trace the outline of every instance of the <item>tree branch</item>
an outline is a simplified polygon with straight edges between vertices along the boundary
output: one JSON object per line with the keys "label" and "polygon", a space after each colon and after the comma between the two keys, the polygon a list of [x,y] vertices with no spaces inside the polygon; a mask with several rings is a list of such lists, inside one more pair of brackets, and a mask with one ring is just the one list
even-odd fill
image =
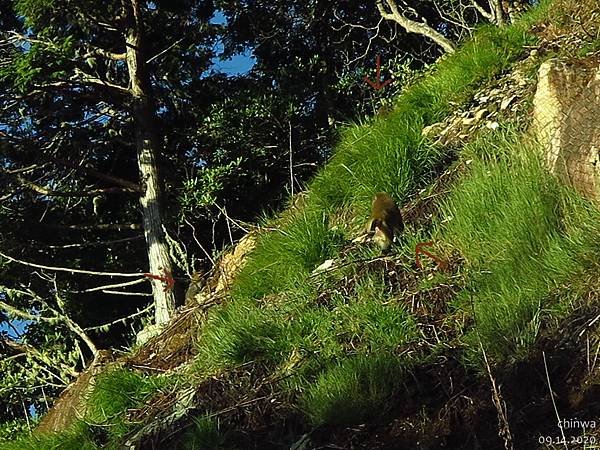
{"label": "tree branch", "polygon": [[378,9],[381,15],[384,19],[396,22],[408,32],[422,35],[430,39],[443,48],[446,53],[453,53],[456,49],[454,44],[448,39],[427,24],[414,21],[408,18],[400,12],[394,0],[385,0],[385,1],[391,12],[386,11],[383,0],[377,0],[376,3]]}
{"label": "tree branch", "polygon": [[128,188],[127,191],[136,192],[141,192],[142,190],[138,184],[118,177],[102,173],[86,164],[81,163],[79,164],[63,159],[50,157],[51,161],[76,170],[90,176]]}
{"label": "tree branch", "polygon": [[157,58],[161,56],[167,52],[172,48],[181,42],[186,38],[182,37],[157,54],[153,56],[146,61],[146,65],[147,64],[151,62]]}
{"label": "tree branch", "polygon": [[58,288],[56,281],[54,282],[55,290],[55,298],[58,304],[62,311],[60,312],[53,308],[49,306],[48,307],[52,312],[64,322],[66,326],[86,344],[92,353],[95,359],[99,353],[99,350],[91,339],[80,326],[67,315],[63,308],[64,301],[60,298]]}
{"label": "tree branch", "polygon": [[482,6],[477,3],[477,0],[471,0],[471,3],[474,8],[485,18],[489,21],[493,23],[495,22],[495,20],[493,12],[489,12],[485,10]]}
{"label": "tree branch", "polygon": [[95,246],[108,245],[136,240],[144,239],[144,236],[140,235],[125,238],[94,242],[87,242],[74,244],[56,245],[47,245],[46,248],[53,249],[81,248],[90,247]]}
{"label": "tree branch", "polygon": [[0,252],[0,256],[4,257],[10,261],[26,266],[55,271],[60,271],[64,272],[85,274],[92,275],[102,276],[131,277],[142,277],[145,275],[142,273],[128,273],[108,272],[104,272],[90,271],[86,270],[52,266],[47,266],[39,264],[33,263],[28,262],[17,259]]}
{"label": "tree branch", "polygon": [[[59,191],[46,188],[28,180],[18,174],[14,177],[20,185],[40,194],[45,196],[60,197],[92,197],[103,194],[116,193],[131,192],[130,188],[116,187],[101,188],[85,191]],[[10,174],[6,171],[0,168],[0,173]]]}
{"label": "tree branch", "polygon": [[125,317],[118,319],[112,321],[104,324],[85,328],[86,331],[91,331],[109,327],[116,324],[120,323],[124,323],[128,320],[130,320],[136,317],[144,314],[148,312],[155,307],[153,303],[147,307],[137,312]]}
{"label": "tree branch", "polygon": [[108,288],[112,288],[129,286],[139,284],[144,282],[148,280],[145,278],[127,282],[105,285],[87,289],[79,291],[72,291],[70,292],[77,293],[86,293],[98,291],[101,291]]}
{"label": "tree branch", "polygon": [[494,19],[495,23],[499,26],[503,26],[505,24],[504,15],[502,7],[500,0],[488,0],[490,5],[491,10],[493,11]]}
{"label": "tree branch", "polygon": [[65,225],[43,224],[38,224],[40,226],[53,229],[62,230],[92,231],[100,230],[101,231],[116,231],[135,230],[137,231],[142,229],[142,225],[139,223],[130,223],[126,224],[105,224],[83,225]]}
{"label": "tree branch", "polygon": [[115,61],[126,60],[126,52],[120,53],[111,52],[101,48],[96,47],[92,49],[82,57],[85,59],[95,56],[100,56],[107,59]]}
{"label": "tree branch", "polygon": [[86,84],[101,87],[110,90],[119,95],[130,95],[130,89],[121,86],[93,76],[85,72],[78,68],[74,68],[74,73],[69,79],[80,84]]}
{"label": "tree branch", "polygon": [[[40,322],[38,321],[42,321],[54,324],[60,322],[60,318],[54,317],[50,318],[41,316],[37,316],[10,305],[0,300],[0,308],[6,312],[14,316],[19,317],[26,320]],[[0,290],[1,289],[8,292],[13,291],[20,294],[31,296],[31,294],[20,290],[8,288],[4,286],[0,286]]]}

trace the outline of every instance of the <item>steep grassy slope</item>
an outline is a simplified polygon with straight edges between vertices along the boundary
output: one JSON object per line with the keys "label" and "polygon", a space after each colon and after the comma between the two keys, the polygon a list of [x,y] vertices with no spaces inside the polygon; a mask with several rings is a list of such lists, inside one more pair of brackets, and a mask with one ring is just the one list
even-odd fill
{"label": "steep grassy slope", "polygon": [[[85,422],[60,435],[9,444],[1,448],[115,447],[141,430],[146,421],[158,424],[140,439],[145,448],[305,448],[331,444],[343,448],[415,448],[499,446],[515,437],[524,449],[556,431],[544,370],[562,385],[552,387],[565,394],[561,412],[582,418],[596,414],[590,407],[598,394],[590,388],[571,399],[567,378],[574,387],[598,385],[600,374],[574,338],[578,324],[590,322],[599,312],[600,212],[547,174],[538,157],[539,149],[527,137],[524,124],[503,123],[498,130],[477,135],[464,147],[451,151],[436,146],[422,136],[422,128],[444,118],[455,105],[468,101],[475,90],[496,77],[525,55],[524,46],[535,43],[532,28],[558,20],[571,24],[569,16],[545,2],[518,23],[506,28],[483,27],[455,54],[444,59],[398,98],[391,114],[346,128],[333,158],[296,205],[270,223],[277,230],[262,234],[226,301],[212,308],[197,334],[197,353],[189,365],[168,376],[145,376],[122,369],[106,373],[96,387]],[[410,200],[418,212],[421,198],[434,197],[433,214],[410,223],[393,256],[379,259],[373,247],[350,243],[367,217],[370,199],[375,191],[387,191],[404,204]],[[434,250],[449,263],[445,272],[431,264],[419,270],[413,261],[416,242],[434,241]],[[491,392],[508,404],[509,427],[498,426],[497,407],[490,401]],[[435,181],[442,172],[457,174],[451,185],[437,191]],[[336,269],[319,274],[312,271],[327,258],[336,259]],[[490,391],[489,377],[504,380],[502,392]],[[599,41],[589,38],[590,49]],[[598,345],[593,336],[587,345]],[[165,416],[164,411],[184,412]]]}

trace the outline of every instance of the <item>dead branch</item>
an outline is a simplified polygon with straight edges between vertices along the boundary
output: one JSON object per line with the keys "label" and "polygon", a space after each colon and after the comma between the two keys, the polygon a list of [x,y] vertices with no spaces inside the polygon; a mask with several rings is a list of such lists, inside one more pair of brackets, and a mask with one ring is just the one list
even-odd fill
{"label": "dead branch", "polygon": [[113,295],[129,296],[144,297],[150,297],[154,295],[152,293],[138,292],[115,291],[111,290],[102,290],[101,292],[106,294]]}
{"label": "dead branch", "polygon": [[[408,32],[418,34],[427,37],[443,48],[446,53],[453,53],[456,49],[455,45],[449,40],[430,26],[423,22],[417,22],[412,20],[407,17],[399,10],[395,0],[377,0],[376,3],[378,10],[383,18],[397,23]],[[385,9],[387,5],[389,11]]]}
{"label": "dead branch", "polygon": [[17,259],[0,252],[0,256],[4,257],[10,261],[23,265],[27,266],[32,267],[54,271],[59,271],[72,273],[76,273],[100,276],[121,277],[144,277],[143,273],[129,273],[107,272],[90,271],[86,270],[69,268],[53,266],[48,266],[24,261]]}
{"label": "dead branch", "polygon": [[[47,188],[28,180],[20,175],[15,175],[14,177],[20,185],[32,191],[45,196],[54,197],[92,197],[103,194],[124,193],[130,193],[132,189],[120,187],[113,187],[101,188],[84,191],[59,191]],[[0,173],[11,175],[7,170],[0,169]]]}
{"label": "dead branch", "polygon": [[495,18],[493,12],[493,8],[491,13],[485,10],[482,6],[477,3],[477,0],[471,0],[471,5],[485,18],[489,21],[493,23],[495,22]]}
{"label": "dead branch", "polygon": [[87,289],[79,291],[69,291],[75,293],[86,293],[100,291],[107,289],[113,288],[130,286],[143,283],[143,282],[147,281],[147,278],[141,278],[141,279],[120,283],[105,285]]}
{"label": "dead branch", "polygon": [[153,56],[146,61],[146,65],[147,64],[158,58],[170,50],[185,39],[185,37],[182,37],[157,54]]}
{"label": "dead branch", "polygon": [[79,68],[75,68],[74,73],[69,79],[80,84],[89,85],[100,87],[107,89],[119,95],[129,95],[130,93],[129,89],[121,86],[96,77],[83,71]]}
{"label": "dead branch", "polygon": [[544,351],[542,351],[543,360],[548,387],[552,403],[555,413],[557,420],[558,426],[560,430],[563,444],[567,450],[568,450],[567,442],[562,424],[562,422],[554,397],[555,395],[552,389],[549,374],[546,358],[546,355]]}
{"label": "dead branch", "polygon": [[131,223],[127,224],[105,224],[83,225],[60,225],[44,224],[40,224],[40,226],[53,229],[60,230],[66,230],[89,231],[114,231],[137,230],[141,230],[143,226],[139,223]]}
{"label": "dead branch", "polygon": [[494,21],[498,26],[502,26],[505,24],[504,15],[500,0],[488,0],[489,2],[490,7],[493,12],[494,17]]}
{"label": "dead branch", "polygon": [[137,235],[139,236],[134,236],[125,238],[110,240],[94,242],[87,242],[74,244],[56,245],[47,245],[46,248],[53,249],[57,249],[78,248],[98,246],[105,245],[109,245],[117,243],[127,242],[129,241],[140,240],[145,237],[141,235]]}
{"label": "dead branch", "polygon": [[115,325],[119,323],[123,323],[136,317],[144,314],[148,312],[154,308],[154,304],[150,304],[149,306],[144,309],[125,317],[118,319],[112,321],[104,324],[85,328],[86,331],[91,331],[100,329],[108,327]]}
{"label": "dead branch", "polygon": [[121,53],[117,53],[106,50],[98,47],[94,47],[86,53],[82,58],[87,59],[91,57],[98,56],[111,60],[115,61],[126,60],[126,52]]}
{"label": "dead branch", "polygon": [[503,439],[505,450],[511,450],[514,448],[512,435],[510,429],[507,414],[507,409],[501,393],[500,388],[497,384],[495,379],[493,376],[481,339],[479,342],[486,368],[487,373],[490,380],[492,392],[492,400],[497,412],[499,427],[498,434]]}
{"label": "dead branch", "polygon": [[90,166],[86,163],[79,163],[79,164],[60,158],[50,158],[51,161],[57,164],[71,168],[90,176],[122,186],[133,192],[141,192],[142,190],[138,184],[127,180],[100,172]]}
{"label": "dead branch", "polygon": [[[381,17],[378,23],[373,27],[367,27],[359,24],[355,24],[347,22],[339,16],[334,9],[333,16],[342,23],[342,27],[338,28],[333,27],[335,31],[341,31],[343,27],[348,27],[349,29],[344,39],[347,39],[352,29],[356,28],[365,30],[368,38],[368,42],[363,54],[358,56],[351,60],[347,59],[346,65],[350,65],[357,61],[365,58],[368,54],[371,48],[373,42],[379,37],[380,37],[381,25],[385,18]],[[372,33],[373,30],[376,33]]]}

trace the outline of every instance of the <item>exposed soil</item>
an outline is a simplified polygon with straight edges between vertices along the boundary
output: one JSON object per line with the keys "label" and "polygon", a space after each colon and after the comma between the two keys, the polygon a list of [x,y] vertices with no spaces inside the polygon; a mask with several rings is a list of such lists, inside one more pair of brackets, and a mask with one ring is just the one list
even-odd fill
{"label": "exposed soil", "polygon": [[130,356],[125,357],[124,362],[127,367],[146,372],[165,372],[176,368],[193,358],[195,354],[195,342],[200,319],[204,315],[201,307],[188,307],[179,314],[169,325],[165,331],[151,339]]}

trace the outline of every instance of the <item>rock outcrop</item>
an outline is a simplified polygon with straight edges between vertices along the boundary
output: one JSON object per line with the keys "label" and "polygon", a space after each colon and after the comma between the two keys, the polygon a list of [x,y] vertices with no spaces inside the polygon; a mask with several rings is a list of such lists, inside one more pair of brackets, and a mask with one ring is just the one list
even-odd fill
{"label": "rock outcrop", "polygon": [[442,121],[425,127],[422,132],[423,136],[429,138],[437,145],[452,147],[460,147],[473,139],[480,130],[495,130],[499,128],[499,122],[506,120],[512,121],[523,120],[522,117],[526,115],[529,108],[526,100],[533,91],[535,80],[529,74],[531,65],[538,59],[538,52],[534,49],[528,58],[516,64],[515,68],[498,79],[485,86],[474,94],[472,101],[463,107],[459,108]]}
{"label": "rock outcrop", "polygon": [[596,202],[600,202],[600,115],[600,65],[597,59],[582,61],[570,61],[554,59],[543,63],[538,72],[538,84],[534,99],[534,112],[533,129],[536,137],[544,150],[544,160],[549,170],[565,183],[575,188],[581,195]]}

